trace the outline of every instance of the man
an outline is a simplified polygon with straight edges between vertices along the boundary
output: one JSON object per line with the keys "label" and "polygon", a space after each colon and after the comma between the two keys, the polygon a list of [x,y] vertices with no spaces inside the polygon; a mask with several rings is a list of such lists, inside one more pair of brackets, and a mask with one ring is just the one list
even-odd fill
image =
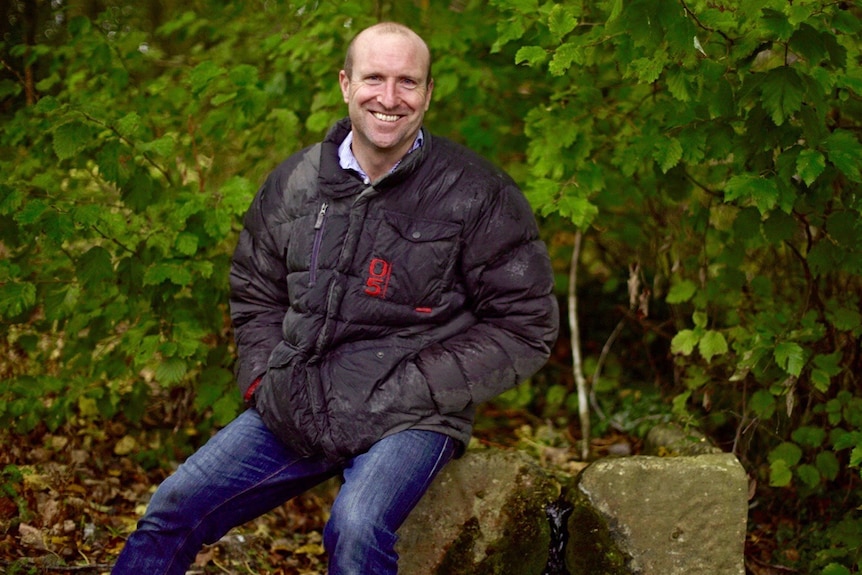
{"label": "man", "polygon": [[339,81],[350,117],[337,123],[322,142],[291,156],[271,173],[247,213],[231,271],[231,309],[238,349],[237,378],[250,408],[208,442],[161,485],[119,559],[113,573],[183,574],[203,543],[214,543],[232,527],[246,522],[328,478],[341,474],[344,480],[324,532],[330,574],[381,575],[397,573],[396,532],[444,464],[461,453],[469,439],[476,405],[516,385],[542,367],[557,332],[558,312],[553,296],[550,262],[528,203],[509,177],[466,149],[421,128],[433,91],[428,47],[418,35],[402,25],[384,22],[361,32],[350,45]]}

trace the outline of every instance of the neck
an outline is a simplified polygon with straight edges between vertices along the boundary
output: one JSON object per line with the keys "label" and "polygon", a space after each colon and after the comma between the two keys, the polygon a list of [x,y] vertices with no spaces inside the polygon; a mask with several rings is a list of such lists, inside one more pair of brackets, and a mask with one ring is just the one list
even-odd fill
{"label": "neck", "polygon": [[378,151],[368,152],[361,147],[356,145],[355,140],[352,147],[354,155],[365,173],[371,181],[375,181],[391,171],[396,164],[406,155],[410,148],[400,149],[395,151],[385,152]]}

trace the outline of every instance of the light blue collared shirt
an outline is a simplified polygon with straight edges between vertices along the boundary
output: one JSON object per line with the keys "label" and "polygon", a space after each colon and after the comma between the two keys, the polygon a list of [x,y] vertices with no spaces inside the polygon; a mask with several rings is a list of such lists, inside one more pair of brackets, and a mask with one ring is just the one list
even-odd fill
{"label": "light blue collared shirt", "polygon": [[[338,149],[339,160],[340,166],[344,169],[352,169],[359,173],[364,180],[368,182],[369,178],[360,165],[352,151],[351,145],[353,140],[353,131],[351,130]],[[422,130],[420,129],[411,149],[404,155],[410,154],[418,148],[422,146],[424,142],[424,138]],[[393,167],[390,173],[396,169],[403,159],[401,159]]]}

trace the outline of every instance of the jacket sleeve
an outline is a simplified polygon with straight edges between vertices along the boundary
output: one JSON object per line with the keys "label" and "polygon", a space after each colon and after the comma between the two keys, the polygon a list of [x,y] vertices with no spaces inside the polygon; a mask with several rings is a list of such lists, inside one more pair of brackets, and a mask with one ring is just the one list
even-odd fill
{"label": "jacket sleeve", "polygon": [[243,229],[233,256],[230,274],[230,310],[238,356],[236,370],[237,383],[244,397],[250,385],[266,371],[268,359],[272,350],[282,339],[282,321],[289,302],[286,280],[286,270],[283,252],[266,221],[266,215],[273,213],[279,198],[277,179],[271,175],[258,193],[245,216]]}
{"label": "jacket sleeve", "polygon": [[538,234],[538,228],[531,208],[521,191],[507,178],[503,177],[501,186],[475,214],[474,221],[468,222],[462,254],[461,265],[472,313],[478,318],[478,322],[465,332],[423,350],[416,359],[417,366],[424,376],[440,413],[453,413],[490,399],[528,378],[545,364],[558,333],[559,309],[553,290],[554,281],[549,254]]}

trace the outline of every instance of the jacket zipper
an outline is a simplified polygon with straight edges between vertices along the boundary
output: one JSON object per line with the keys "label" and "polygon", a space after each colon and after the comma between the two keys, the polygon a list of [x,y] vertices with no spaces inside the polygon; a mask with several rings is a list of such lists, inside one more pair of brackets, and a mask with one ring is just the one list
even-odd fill
{"label": "jacket zipper", "polygon": [[311,265],[309,279],[309,287],[313,287],[317,281],[318,262],[320,247],[322,240],[323,228],[326,212],[328,208],[328,203],[323,202],[318,213],[314,226],[315,234],[311,257]]}

